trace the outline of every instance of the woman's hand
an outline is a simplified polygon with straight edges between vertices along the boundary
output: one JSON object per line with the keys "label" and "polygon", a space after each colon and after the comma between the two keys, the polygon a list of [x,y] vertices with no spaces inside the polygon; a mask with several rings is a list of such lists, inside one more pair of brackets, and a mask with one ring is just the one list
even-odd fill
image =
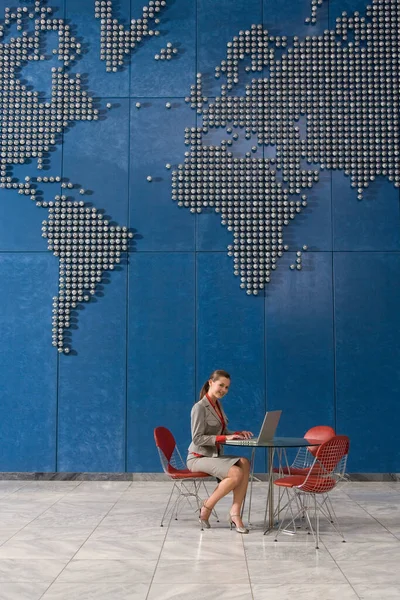
{"label": "woman's hand", "polygon": [[248,439],[252,437],[253,437],[253,433],[249,431],[242,431],[241,434],[242,435],[244,439]]}
{"label": "woman's hand", "polygon": [[227,441],[234,440],[239,440],[248,439],[253,436],[252,432],[247,431],[244,431],[233,434],[227,435],[226,438]]}

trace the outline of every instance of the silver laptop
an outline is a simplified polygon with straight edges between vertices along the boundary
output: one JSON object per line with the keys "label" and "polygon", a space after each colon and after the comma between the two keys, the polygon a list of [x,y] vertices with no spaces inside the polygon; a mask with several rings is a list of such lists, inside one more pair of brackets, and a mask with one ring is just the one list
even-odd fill
{"label": "silver laptop", "polygon": [[229,442],[230,444],[251,446],[255,446],[272,440],[274,436],[276,430],[281,416],[282,410],[277,410],[275,411],[267,411],[259,433],[258,437],[250,438],[246,440],[233,440]]}

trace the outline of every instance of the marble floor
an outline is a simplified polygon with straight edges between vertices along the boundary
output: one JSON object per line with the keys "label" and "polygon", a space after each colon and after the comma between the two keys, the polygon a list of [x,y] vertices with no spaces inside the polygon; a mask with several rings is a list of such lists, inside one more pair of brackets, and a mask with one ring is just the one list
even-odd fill
{"label": "marble floor", "polygon": [[343,543],[327,524],[322,526],[320,550],[316,550],[311,536],[301,529],[295,536],[281,535],[275,544],[273,535],[262,535],[263,508],[266,496],[266,483],[255,483],[252,515],[253,527],[248,535],[243,536],[229,530],[226,520],[229,504],[229,496],[217,506],[222,522],[212,521],[212,529],[201,532],[196,517],[188,506],[183,507],[180,519],[162,528],[158,524],[172,485],[168,482],[22,481],[0,481],[0,600],[225,600],[301,600],[400,599],[400,483],[345,483],[332,493],[333,502],[347,542]]}

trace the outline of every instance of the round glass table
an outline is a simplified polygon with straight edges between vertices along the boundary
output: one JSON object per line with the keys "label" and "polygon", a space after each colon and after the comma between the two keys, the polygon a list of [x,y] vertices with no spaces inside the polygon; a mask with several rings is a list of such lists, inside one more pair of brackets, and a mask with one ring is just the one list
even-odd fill
{"label": "round glass table", "polygon": [[[268,522],[267,530],[274,528],[274,514],[273,471],[273,465],[276,449],[297,448],[311,446],[320,446],[322,441],[310,439],[302,437],[298,438],[292,437],[276,437],[271,440],[262,442],[257,442],[250,440],[233,440],[225,441],[223,445],[230,446],[236,446],[252,448],[250,464],[250,487],[248,513],[248,523],[251,524],[251,513],[252,491],[254,476],[254,472],[255,452],[257,448],[267,448],[267,461],[268,485],[267,498]],[[242,509],[242,515],[244,512],[246,498],[245,498]],[[281,460],[281,451],[279,454],[279,460]]]}

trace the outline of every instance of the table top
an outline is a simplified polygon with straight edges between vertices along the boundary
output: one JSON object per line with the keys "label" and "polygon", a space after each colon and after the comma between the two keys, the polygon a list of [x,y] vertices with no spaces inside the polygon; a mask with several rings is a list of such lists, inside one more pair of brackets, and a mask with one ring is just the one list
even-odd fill
{"label": "table top", "polygon": [[255,444],[251,443],[247,440],[228,440],[224,442],[225,445],[234,446],[241,446],[253,448],[262,447],[271,447],[275,448],[280,447],[293,447],[316,446],[320,446],[322,442],[319,440],[307,439],[303,437],[298,438],[292,437],[276,437],[271,440]]}

